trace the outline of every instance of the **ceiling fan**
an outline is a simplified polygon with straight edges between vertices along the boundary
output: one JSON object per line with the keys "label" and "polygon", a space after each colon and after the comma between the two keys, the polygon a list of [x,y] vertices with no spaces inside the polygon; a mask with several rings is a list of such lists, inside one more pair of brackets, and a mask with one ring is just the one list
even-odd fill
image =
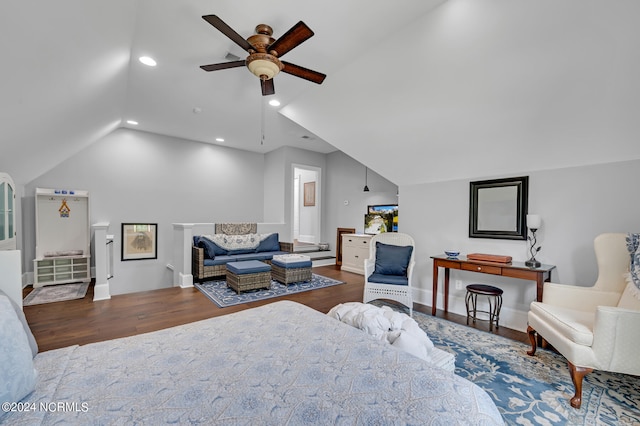
{"label": "ceiling fan", "polygon": [[204,19],[238,45],[250,54],[245,60],[241,60],[200,66],[204,71],[212,71],[247,66],[250,71],[260,79],[263,96],[271,95],[275,93],[273,77],[281,71],[319,84],[323,82],[327,75],[278,59],[314,35],[313,31],[301,20],[277,40],[272,37],[273,31],[271,27],[265,24],[256,25],[255,34],[245,39],[224,22],[217,15],[204,15]]}

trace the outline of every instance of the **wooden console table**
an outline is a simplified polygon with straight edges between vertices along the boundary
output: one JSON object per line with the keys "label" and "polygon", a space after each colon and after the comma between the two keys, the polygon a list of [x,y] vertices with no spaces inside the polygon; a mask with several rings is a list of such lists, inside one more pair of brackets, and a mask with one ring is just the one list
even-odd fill
{"label": "wooden console table", "polygon": [[526,280],[536,281],[537,301],[541,302],[543,294],[543,283],[550,281],[551,276],[551,272],[556,266],[544,264],[537,268],[532,268],[527,266],[522,262],[500,263],[476,261],[468,260],[463,256],[456,258],[449,258],[444,255],[430,256],[433,260],[433,286],[432,309],[432,315],[436,316],[438,281],[439,267],[444,268],[444,311],[448,313],[448,301],[450,269],[455,269],[487,274],[496,275]]}

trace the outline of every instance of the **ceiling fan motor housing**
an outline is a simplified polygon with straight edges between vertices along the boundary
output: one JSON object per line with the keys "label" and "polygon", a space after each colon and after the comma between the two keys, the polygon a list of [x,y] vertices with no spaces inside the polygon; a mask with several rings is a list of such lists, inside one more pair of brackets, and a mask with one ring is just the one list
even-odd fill
{"label": "ceiling fan motor housing", "polygon": [[273,31],[271,27],[265,24],[259,24],[255,29],[256,34],[251,36],[246,40],[257,50],[254,52],[250,51],[250,55],[246,59],[246,64],[250,71],[261,79],[266,80],[271,79],[281,71],[285,67],[276,56],[266,52],[267,47],[274,43],[275,39],[272,37]]}

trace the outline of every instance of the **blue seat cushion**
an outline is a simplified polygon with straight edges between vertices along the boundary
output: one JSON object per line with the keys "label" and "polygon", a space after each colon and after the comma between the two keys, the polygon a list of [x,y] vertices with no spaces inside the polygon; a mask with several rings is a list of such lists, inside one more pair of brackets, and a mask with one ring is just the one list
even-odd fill
{"label": "blue seat cushion", "polygon": [[399,285],[408,285],[408,276],[390,275],[380,274],[375,272],[369,276],[368,281],[369,282],[384,284]]}
{"label": "blue seat cushion", "polygon": [[385,275],[389,275],[406,276],[409,263],[412,254],[413,248],[412,246],[400,246],[385,244],[380,242],[376,242],[376,257],[374,273]]}
{"label": "blue seat cushion", "polygon": [[229,262],[226,266],[228,271],[238,275],[259,273],[262,272],[271,272],[271,266],[262,262],[255,260],[248,260],[250,261]]}
{"label": "blue seat cushion", "polygon": [[311,267],[312,265],[312,261],[310,260],[304,260],[292,262],[283,262],[276,259],[274,259],[273,261],[272,259],[272,264],[286,269],[293,268],[298,268]]}
{"label": "blue seat cushion", "polygon": [[273,252],[252,253],[229,255],[216,256],[215,259],[205,258],[203,262],[204,266],[212,266],[223,265],[229,262],[241,261],[256,260],[264,261],[267,260],[271,260],[274,255],[288,254],[286,253],[288,252],[279,251]]}
{"label": "blue seat cushion", "polygon": [[215,259],[209,259],[205,258],[203,262],[204,266],[212,266],[223,265],[229,262],[231,262],[235,261],[237,256],[224,255],[222,256],[218,256],[217,255]]}
{"label": "blue seat cushion", "polygon": [[272,253],[268,252],[264,252],[266,253],[249,253],[233,255],[231,256],[234,260],[234,261],[257,260],[263,261],[266,260],[271,260],[272,256]]}

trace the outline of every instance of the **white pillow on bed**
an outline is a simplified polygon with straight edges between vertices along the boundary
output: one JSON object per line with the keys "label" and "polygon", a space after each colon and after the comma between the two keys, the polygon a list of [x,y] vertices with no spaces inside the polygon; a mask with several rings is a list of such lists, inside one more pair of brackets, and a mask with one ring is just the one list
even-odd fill
{"label": "white pillow on bed", "polygon": [[[34,368],[32,352],[22,324],[19,319],[8,297],[0,294],[0,343],[0,388],[0,404],[16,402],[20,401],[35,389],[37,373]],[[0,421],[4,413],[0,412]]]}

